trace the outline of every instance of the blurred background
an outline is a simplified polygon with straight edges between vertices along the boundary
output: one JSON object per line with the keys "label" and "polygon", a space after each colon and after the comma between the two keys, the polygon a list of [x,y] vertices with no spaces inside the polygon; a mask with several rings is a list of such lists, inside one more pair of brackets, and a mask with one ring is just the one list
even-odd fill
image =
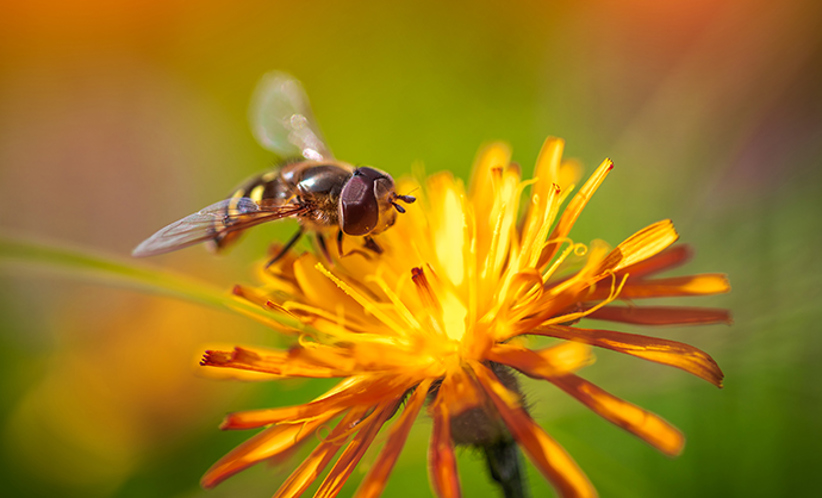
{"label": "blurred background", "polygon": [[[671,460],[604,421],[546,384],[527,384],[534,415],[574,457],[604,496],[808,496],[820,493],[814,476],[822,466],[822,333],[822,265],[816,251],[822,241],[822,8],[814,0],[715,0],[552,2],[379,2],[181,1],[5,0],[0,7],[0,231],[126,257],[134,246],[160,227],[224,197],[239,181],[271,165],[274,158],[254,142],[246,121],[247,103],[259,76],[272,69],[288,71],[303,81],[330,146],[342,160],[376,166],[399,176],[421,166],[428,172],[447,169],[466,179],[477,148],[492,139],[511,143],[515,159],[529,173],[544,138],[552,134],[567,139],[566,156],[581,160],[589,173],[607,155],[617,166],[583,214],[571,236],[581,242],[601,237],[613,245],[655,220],[672,217],[683,239],[699,250],[685,272],[728,272],[734,289],[729,295],[692,300],[687,304],[732,308],[736,325],[636,331],[688,342],[711,353],[726,373],[726,388],[719,390],[684,373],[604,351],[582,375],[615,394],[657,412],[684,431],[689,439],[683,455]],[[185,497],[270,496],[297,462],[276,469],[260,465],[207,492],[197,482],[209,465],[251,434],[216,430],[225,412],[305,402],[325,386],[313,383],[247,383],[209,378],[196,367],[197,356],[213,344],[279,345],[280,338],[245,319],[179,302],[81,283],[45,273],[6,267],[0,275],[0,478],[6,496]],[[269,242],[292,234],[293,224],[260,226],[227,256],[215,258],[199,247],[148,261],[225,286],[254,280],[248,263],[260,257]],[[425,467],[429,421],[421,416],[384,496],[429,496]],[[465,496],[489,496],[480,456],[465,450],[459,456]],[[542,478],[529,468],[533,496],[552,495]],[[364,473],[358,469],[342,494],[351,494]]]}

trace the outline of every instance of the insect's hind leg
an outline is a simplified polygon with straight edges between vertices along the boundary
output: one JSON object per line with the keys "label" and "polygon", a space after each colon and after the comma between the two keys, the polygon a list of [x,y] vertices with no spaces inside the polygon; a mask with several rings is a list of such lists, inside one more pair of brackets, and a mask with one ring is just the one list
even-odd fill
{"label": "insect's hind leg", "polygon": [[294,246],[304,233],[302,225],[294,235],[271,260],[267,263],[265,267],[266,269],[284,257],[290,249]]}

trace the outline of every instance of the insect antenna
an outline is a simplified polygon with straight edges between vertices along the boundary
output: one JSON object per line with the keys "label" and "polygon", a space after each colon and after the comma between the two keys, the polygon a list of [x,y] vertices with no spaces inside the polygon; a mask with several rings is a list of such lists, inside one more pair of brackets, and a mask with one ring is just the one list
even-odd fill
{"label": "insect antenna", "polygon": [[416,198],[410,195],[403,195],[395,194],[390,202],[395,209],[400,213],[405,213],[406,211],[404,207],[398,204],[397,204],[396,200],[398,200],[408,204],[414,203],[416,200]]}

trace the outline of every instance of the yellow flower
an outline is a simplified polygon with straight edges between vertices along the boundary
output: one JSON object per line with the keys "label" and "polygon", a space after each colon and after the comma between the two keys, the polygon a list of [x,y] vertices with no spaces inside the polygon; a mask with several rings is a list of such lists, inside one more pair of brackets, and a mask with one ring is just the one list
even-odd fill
{"label": "yellow flower", "polygon": [[[202,479],[208,488],[259,461],[282,458],[301,443],[318,438],[316,448],[288,478],[275,496],[297,496],[306,490],[341,452],[314,496],[335,496],[379,431],[396,414],[384,446],[359,487],[358,496],[380,495],[415,419],[424,408],[434,421],[429,450],[430,480],[439,497],[460,496],[453,443],[484,447],[511,436],[562,496],[593,496],[597,493],[573,460],[529,415],[512,371],[549,381],[609,421],[629,431],[670,456],[681,452],[683,435],[663,419],[606,392],[574,374],[592,361],[590,346],[605,348],[682,369],[721,387],[722,373],[711,357],[696,348],[670,340],[574,326],[582,318],[651,325],[730,322],[727,311],[701,308],[615,306],[615,300],[712,294],[730,290],[725,276],[717,274],[651,279],[654,274],[684,262],[689,253],[684,246],[670,247],[679,237],[668,219],[637,232],[612,250],[598,240],[587,246],[570,240],[569,233],[580,212],[614,166],[606,159],[572,197],[581,170],[576,163],[562,160],[563,141],[548,138],[540,154],[532,180],[523,181],[506,145],[494,144],[480,151],[468,189],[446,172],[431,176],[422,187],[408,181],[399,184],[398,191],[421,189],[420,201],[378,238],[383,254],[353,253],[328,264],[312,254],[289,255],[268,271],[261,271],[264,284],[258,288],[236,288],[236,294],[275,313],[287,313],[306,326],[300,330],[273,325],[284,332],[298,334],[298,344],[286,351],[261,351],[245,348],[206,352],[202,365],[267,372],[279,377],[341,378],[332,390],[304,405],[229,414],[223,424],[224,429],[266,428],[217,462]],[[552,347],[528,349],[526,339],[529,334],[564,339]],[[521,218],[520,201],[526,191],[528,203]],[[337,421],[333,428],[317,437],[317,430]]]}

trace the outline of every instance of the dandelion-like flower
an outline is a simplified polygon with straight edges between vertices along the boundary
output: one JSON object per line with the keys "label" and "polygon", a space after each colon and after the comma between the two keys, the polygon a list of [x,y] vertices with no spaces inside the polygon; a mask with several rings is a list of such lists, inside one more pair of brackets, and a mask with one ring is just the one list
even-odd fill
{"label": "dandelion-like flower", "polygon": [[[377,239],[384,252],[377,255],[356,252],[328,262],[310,253],[290,255],[261,273],[264,284],[257,288],[236,287],[235,294],[276,314],[286,314],[302,326],[271,325],[299,339],[288,351],[265,351],[239,347],[231,351],[208,351],[201,364],[269,373],[279,377],[340,378],[340,382],[327,393],[303,405],[232,413],[224,420],[223,429],[266,428],[221,459],[204,475],[203,486],[210,487],[257,462],[285,458],[295,447],[312,439],[317,445],[276,492],[277,497],[299,496],[331,465],[315,496],[335,496],[384,425],[390,424],[386,441],[360,485],[357,496],[379,496],[417,417],[424,409],[433,421],[429,452],[430,482],[439,497],[461,496],[454,449],[455,444],[490,448],[499,442],[515,441],[562,496],[593,496],[597,493],[574,461],[529,415],[514,372],[550,382],[609,421],[638,436],[668,456],[680,453],[685,440],[678,430],[659,417],[614,396],[576,375],[576,371],[592,362],[591,345],[679,368],[721,387],[723,375],[711,356],[687,344],[640,335],[575,326],[583,318],[647,325],[720,323],[731,321],[726,310],[631,305],[642,298],[715,294],[730,290],[726,277],[716,274],[654,279],[656,273],[683,263],[689,253],[684,246],[672,246],[679,236],[668,219],[640,230],[612,249],[597,240],[587,246],[570,240],[569,233],[580,212],[614,166],[606,159],[572,197],[581,172],[577,163],[562,160],[563,141],[548,138],[539,156],[533,179],[523,181],[506,145],[492,144],[479,153],[468,189],[448,173],[433,174],[422,187],[408,180],[399,184],[398,191],[421,189],[420,201]],[[545,336],[564,340],[544,349],[529,349],[526,336]],[[519,217],[521,197],[527,199],[523,217]]]}

